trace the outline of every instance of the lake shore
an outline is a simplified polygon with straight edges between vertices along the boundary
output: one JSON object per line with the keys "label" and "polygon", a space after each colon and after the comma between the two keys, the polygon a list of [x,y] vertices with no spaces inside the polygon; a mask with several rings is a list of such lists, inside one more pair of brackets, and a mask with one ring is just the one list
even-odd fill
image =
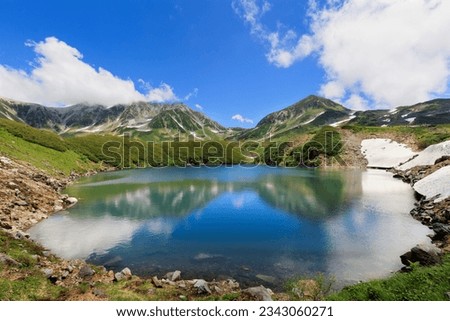
{"label": "lake shore", "polygon": [[[276,299],[290,299],[286,293],[275,294],[268,289],[261,287],[243,290],[236,281],[230,280],[207,282],[203,280],[184,280],[174,271],[161,280],[156,277],[145,279],[133,275],[127,271],[115,273],[104,268],[90,265],[81,260],[64,260],[56,257],[44,249],[37,249],[38,254],[33,254],[32,259],[38,270],[55,285],[66,289],[64,295],[58,299],[71,300],[100,300],[111,299],[108,293],[119,286],[125,294],[145,291],[145,299],[161,299],[161,293],[166,293],[162,299],[173,300],[193,300],[210,296],[219,299],[254,299],[259,300],[271,298]],[[43,219],[54,213],[74,205],[77,200],[60,193],[64,187],[78,179],[79,175],[62,176],[58,178],[53,178],[28,164],[1,157],[0,162],[1,189],[0,218],[0,226],[3,232],[20,241],[29,242],[26,230]],[[433,237],[433,242],[445,252],[450,252],[449,243],[448,213],[450,198],[438,202],[422,197],[411,212],[414,217],[434,230],[439,237]],[[436,164],[419,166],[406,171],[394,170],[395,175],[408,183],[413,183],[450,164],[449,159],[443,159]],[[21,273],[20,262],[13,263],[5,253],[1,262],[11,266],[10,271],[3,272],[1,276],[12,279],[29,277],[29,272]],[[315,283],[307,285],[312,289],[303,292],[304,298],[317,299],[313,296]],[[86,175],[92,175],[96,172],[90,172]]]}

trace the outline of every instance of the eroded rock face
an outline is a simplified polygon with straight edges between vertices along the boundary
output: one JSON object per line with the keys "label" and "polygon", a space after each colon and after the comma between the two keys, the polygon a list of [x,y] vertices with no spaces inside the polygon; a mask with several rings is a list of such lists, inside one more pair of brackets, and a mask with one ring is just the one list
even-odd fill
{"label": "eroded rock face", "polygon": [[69,179],[56,179],[49,176],[43,172],[26,163],[18,162],[5,157],[1,157],[0,166],[0,227],[10,230],[14,227],[22,231],[26,230],[41,220],[47,218],[48,215],[69,205],[64,203],[59,192],[67,183]]}

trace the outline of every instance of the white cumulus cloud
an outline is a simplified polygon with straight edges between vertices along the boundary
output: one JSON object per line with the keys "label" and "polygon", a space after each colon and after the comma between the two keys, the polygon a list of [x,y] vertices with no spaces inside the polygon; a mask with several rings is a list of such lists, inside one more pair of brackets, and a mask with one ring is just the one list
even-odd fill
{"label": "white cumulus cloud", "polygon": [[301,59],[309,55],[314,50],[312,38],[308,35],[302,35],[299,40],[295,31],[291,29],[283,32],[280,30],[275,31],[271,30],[264,25],[261,20],[265,13],[269,11],[272,6],[268,1],[250,0],[232,0],[232,7],[235,13],[239,16],[249,25],[251,34],[255,36],[270,46],[266,55],[268,61],[279,67],[287,68],[293,64],[296,60]]}
{"label": "white cumulus cloud", "polygon": [[329,0],[320,2],[313,0],[309,0],[309,33],[299,36],[293,29],[281,34],[278,30],[270,32],[261,21],[263,4],[255,0],[235,0],[232,8],[250,25],[251,33],[267,42],[269,46],[267,53],[268,61],[280,67],[287,67],[313,53],[317,54],[319,64],[325,72],[326,78],[319,92],[326,97],[348,103],[350,107],[359,108],[395,106],[414,103],[445,94],[449,89],[450,63],[450,41],[446,41],[450,27],[450,0]]}
{"label": "white cumulus cloud", "polygon": [[242,123],[253,123],[253,120],[251,119],[246,118],[239,114],[238,114],[231,116],[231,119],[236,120]]}
{"label": "white cumulus cloud", "polygon": [[[81,103],[100,104],[108,106],[120,103],[128,103],[139,101],[163,102],[176,100],[177,98],[169,84],[163,83],[158,87],[154,88],[145,83],[146,91],[142,93],[137,90],[133,81],[121,79],[110,72],[100,67],[97,70],[82,60],[83,56],[77,49],[54,37],[48,37],[43,42],[28,42],[27,46],[32,47],[37,55],[36,63],[29,72],[12,68],[4,65],[0,65],[0,95],[8,98],[57,106]],[[142,80],[138,81],[144,83]]]}

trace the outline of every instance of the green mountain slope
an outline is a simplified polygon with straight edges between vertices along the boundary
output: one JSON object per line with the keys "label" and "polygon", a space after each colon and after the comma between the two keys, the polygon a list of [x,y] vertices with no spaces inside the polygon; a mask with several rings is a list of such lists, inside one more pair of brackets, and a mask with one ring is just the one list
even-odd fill
{"label": "green mountain slope", "polygon": [[347,119],[351,116],[352,111],[330,100],[316,96],[308,96],[308,97],[284,109],[270,114],[265,117],[257,124],[255,128],[238,133],[237,139],[258,139],[271,137],[274,138],[285,135],[292,131],[300,132],[309,128],[321,126],[330,124]]}
{"label": "green mountain slope", "polygon": [[36,128],[50,129],[59,134],[66,136],[85,134],[104,134],[121,135],[126,132],[145,141],[167,141],[175,138],[186,139],[190,135],[201,141],[216,140],[262,140],[270,138],[278,140],[289,139],[324,126],[340,127],[345,125],[382,127],[450,124],[450,99],[437,99],[410,106],[401,106],[391,110],[377,110],[353,111],[328,99],[312,95],[288,107],[265,116],[254,128],[247,129],[239,128],[225,128],[213,120],[181,103],[167,104],[159,104],[140,102],[127,105],[115,105],[110,107],[82,104],[61,108],[47,107],[36,104],[19,102],[0,98],[0,117],[24,123]]}

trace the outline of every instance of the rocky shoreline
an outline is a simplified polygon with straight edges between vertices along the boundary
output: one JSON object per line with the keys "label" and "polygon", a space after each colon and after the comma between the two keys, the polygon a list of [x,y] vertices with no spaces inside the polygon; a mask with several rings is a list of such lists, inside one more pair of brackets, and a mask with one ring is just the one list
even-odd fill
{"label": "rocky shoreline", "polygon": [[[431,248],[429,250],[434,256],[450,252],[450,197],[440,200],[438,195],[429,198],[416,192],[416,199],[418,199],[410,213],[414,218],[430,228],[434,233],[430,235],[432,242],[440,251]],[[450,156],[444,156],[437,159],[433,165],[428,165],[416,166],[406,170],[394,169],[389,170],[394,174],[394,177],[398,178],[414,187],[417,182],[445,167],[450,165]],[[426,265],[426,259],[415,258],[414,260]],[[403,259],[402,262],[407,265],[407,261]]]}

